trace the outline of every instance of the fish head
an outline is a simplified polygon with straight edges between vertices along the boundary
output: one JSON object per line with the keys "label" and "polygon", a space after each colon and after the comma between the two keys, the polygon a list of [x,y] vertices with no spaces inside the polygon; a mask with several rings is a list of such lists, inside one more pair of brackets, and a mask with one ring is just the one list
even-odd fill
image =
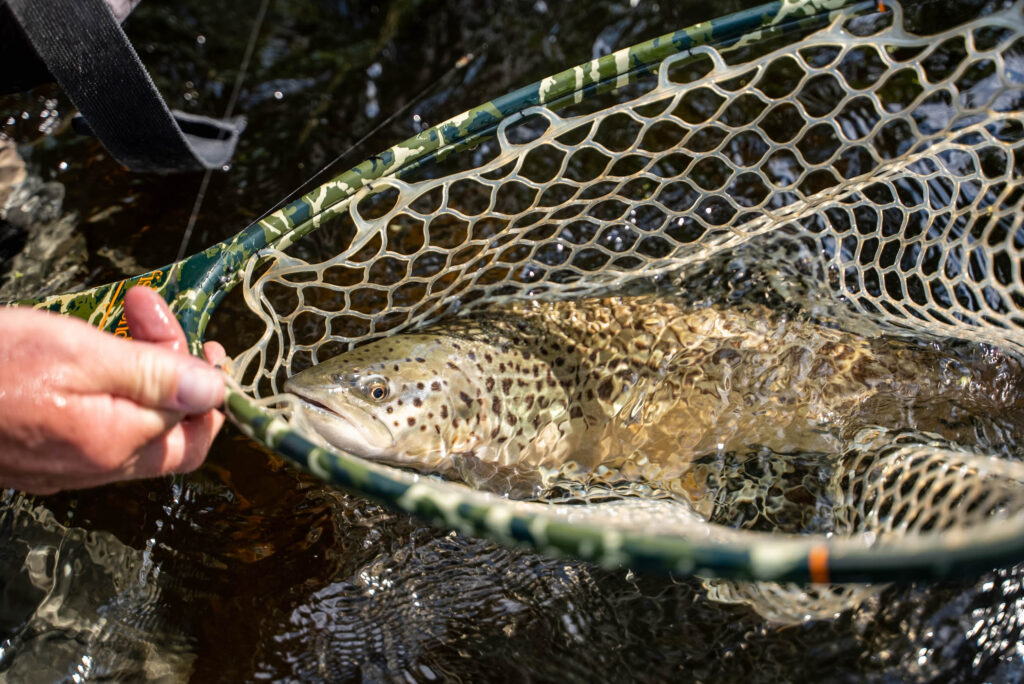
{"label": "fish head", "polygon": [[378,340],[326,360],[298,373],[287,380],[283,389],[298,398],[297,418],[335,447],[364,458],[439,472],[444,471],[451,454],[471,452],[484,431],[480,421],[486,419],[467,398],[480,396],[479,379],[458,363],[460,346],[445,335],[425,334],[405,334]]}

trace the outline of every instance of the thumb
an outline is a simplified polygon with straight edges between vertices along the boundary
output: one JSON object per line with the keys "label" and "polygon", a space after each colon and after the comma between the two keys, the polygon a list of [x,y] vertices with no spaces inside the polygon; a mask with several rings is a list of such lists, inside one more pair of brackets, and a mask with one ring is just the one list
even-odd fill
{"label": "thumb", "polygon": [[165,349],[154,343],[124,340],[104,334],[105,348],[93,356],[97,362],[91,366],[95,389],[126,398],[146,407],[176,410],[189,414],[203,413],[222,404],[225,388],[224,378],[221,372],[197,358]]}

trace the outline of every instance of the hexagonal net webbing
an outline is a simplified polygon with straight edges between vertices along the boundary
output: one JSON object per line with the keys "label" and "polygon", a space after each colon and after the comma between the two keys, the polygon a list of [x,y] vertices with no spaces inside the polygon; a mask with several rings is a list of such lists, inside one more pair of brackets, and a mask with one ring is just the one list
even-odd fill
{"label": "hexagonal net webbing", "polygon": [[[893,335],[991,345],[1013,355],[1024,351],[1021,184],[1024,27],[1019,4],[928,36],[906,30],[899,7],[887,4],[885,14],[840,19],[815,33],[773,34],[763,40],[699,46],[663,60],[650,76],[618,81],[613,88],[584,88],[500,120],[492,137],[368,183],[317,217],[323,227],[284,251],[267,251],[249,262],[244,281],[245,301],[266,326],[256,343],[234,358],[234,380],[272,414],[287,419],[291,410],[281,392],[284,378],[358,344],[511,299],[589,297],[653,287],[686,291],[689,274],[713,260],[755,254],[766,273],[795,269],[803,302],[825,303],[837,322]],[[1005,454],[980,454],[957,445],[903,436],[880,441],[865,437],[831,465],[822,496],[835,511],[831,529],[786,530],[805,534],[870,535],[872,544],[898,543],[916,535],[951,533],[1018,515],[1024,506],[1024,467]],[[727,536],[745,531],[712,518],[709,527]],[[799,265],[784,261],[799,253]]]}

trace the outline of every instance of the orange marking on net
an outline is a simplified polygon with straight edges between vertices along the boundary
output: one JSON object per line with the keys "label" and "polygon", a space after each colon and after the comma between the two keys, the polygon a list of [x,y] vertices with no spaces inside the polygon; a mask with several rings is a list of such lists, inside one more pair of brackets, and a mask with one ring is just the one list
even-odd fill
{"label": "orange marking on net", "polygon": [[115,291],[112,296],[105,312],[99,326],[100,330],[105,328],[105,324],[109,316],[111,311],[117,302],[117,298],[124,284],[124,281],[119,282]]}
{"label": "orange marking on net", "polygon": [[885,9],[884,2],[881,0],[879,0],[877,4],[877,9],[879,13],[884,13]]}
{"label": "orange marking on net", "polygon": [[813,583],[829,583],[828,556],[828,549],[824,545],[813,547],[808,554],[808,565],[810,578]]}
{"label": "orange marking on net", "polygon": [[[139,277],[135,285],[148,287],[154,290],[159,290],[159,284],[155,282],[163,275],[163,271],[156,270],[152,272]],[[123,312],[113,334],[127,339],[131,338],[126,316]],[[125,282],[121,281],[118,286],[113,295],[102,320],[99,327],[103,329],[111,311],[116,303],[118,295]]]}

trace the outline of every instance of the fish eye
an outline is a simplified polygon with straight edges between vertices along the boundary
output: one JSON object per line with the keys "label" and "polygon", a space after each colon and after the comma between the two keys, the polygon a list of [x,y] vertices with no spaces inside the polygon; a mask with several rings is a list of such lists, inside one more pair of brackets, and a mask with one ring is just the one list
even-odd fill
{"label": "fish eye", "polygon": [[389,386],[383,379],[376,379],[368,382],[365,388],[365,391],[368,396],[375,401],[381,401],[388,397],[389,391]]}

